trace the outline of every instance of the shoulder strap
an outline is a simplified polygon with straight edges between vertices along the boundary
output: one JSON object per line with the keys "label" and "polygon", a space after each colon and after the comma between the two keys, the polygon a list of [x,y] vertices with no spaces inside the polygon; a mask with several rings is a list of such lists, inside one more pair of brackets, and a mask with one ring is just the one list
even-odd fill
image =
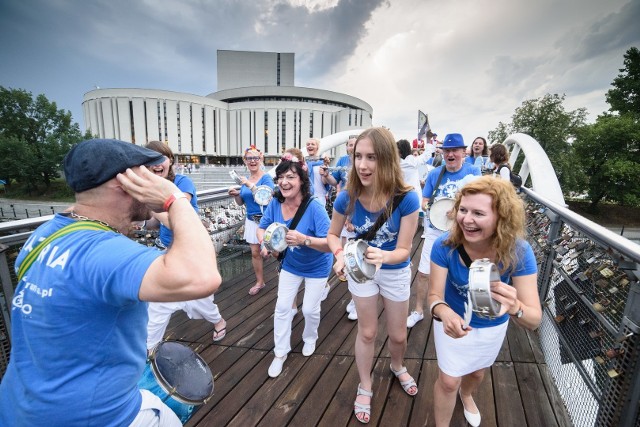
{"label": "shoulder strap", "polygon": [[466,251],[463,245],[459,245],[458,244],[457,249],[463,261],[467,268],[470,268],[472,261],[470,257]]}
{"label": "shoulder strap", "polygon": [[[298,224],[307,208],[309,204],[314,197],[309,195],[307,198],[303,199],[295,214],[293,219],[289,227],[288,226],[289,230],[294,230]],[[288,252],[286,248],[283,252],[280,252],[277,258],[281,263]]]}
{"label": "shoulder strap", "polygon": [[[388,219],[386,208],[378,217],[376,221],[373,226],[363,233],[360,234],[355,237],[356,240],[362,239],[368,241],[370,241],[374,239],[377,232]],[[406,195],[408,193],[402,193],[394,196],[392,209],[391,214],[395,211]]]}
{"label": "shoulder strap", "polygon": [[21,263],[17,273],[18,281],[21,281],[23,277],[35,261],[44,248],[57,238],[64,236],[72,232],[83,230],[91,230],[114,231],[108,227],[98,223],[89,221],[77,221],[62,228],[51,234],[30,252]]}
{"label": "shoulder strap", "polygon": [[429,199],[428,206],[430,207],[434,202],[434,196],[439,186],[444,174],[446,169],[445,165],[443,165],[440,173],[435,185],[432,193]]}

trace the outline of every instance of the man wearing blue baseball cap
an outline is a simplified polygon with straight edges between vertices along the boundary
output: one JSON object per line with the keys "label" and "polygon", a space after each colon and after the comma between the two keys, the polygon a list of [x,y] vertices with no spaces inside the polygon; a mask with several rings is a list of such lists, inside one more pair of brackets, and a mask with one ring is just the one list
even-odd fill
{"label": "man wearing blue baseball cap", "polygon": [[[158,397],[137,386],[146,362],[147,301],[179,301],[201,298],[212,294],[220,286],[221,278],[217,268],[215,251],[209,236],[184,194],[170,181],[155,175],[145,167],[163,162],[164,155],[124,141],[95,139],[81,142],[72,148],[64,160],[64,172],[67,183],[74,191],[76,200],[66,213],[58,214],[35,230],[18,255],[15,266],[19,281],[12,306],[11,359],[0,387],[0,425],[129,426],[182,426],[180,420]],[[149,219],[150,211],[167,212],[174,235],[173,245],[165,252],[141,245],[126,237],[131,222]]]}
{"label": "man wearing blue baseball cap", "polygon": [[[447,207],[454,205],[450,202],[461,187],[476,176],[481,176],[480,168],[464,162],[466,146],[461,134],[453,133],[445,136],[441,149],[444,164],[432,170],[427,176],[423,190],[422,208],[427,214],[424,222],[425,226],[424,239],[416,283],[416,307],[409,315],[407,319],[407,327],[411,328],[424,318],[424,310],[423,306],[428,292],[430,268],[430,257],[433,244],[437,238],[447,230]],[[432,205],[437,202],[436,206],[432,211]]]}

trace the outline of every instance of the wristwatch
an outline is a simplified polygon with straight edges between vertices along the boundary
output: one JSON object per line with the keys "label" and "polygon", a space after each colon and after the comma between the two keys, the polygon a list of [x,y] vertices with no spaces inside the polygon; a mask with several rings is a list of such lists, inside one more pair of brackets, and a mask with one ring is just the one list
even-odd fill
{"label": "wristwatch", "polygon": [[304,244],[305,246],[309,246],[311,245],[311,241],[310,237],[306,236],[305,237]]}
{"label": "wristwatch", "polygon": [[510,314],[511,317],[517,318],[521,318],[523,315],[523,313],[522,304],[520,304],[519,308],[515,314]]}

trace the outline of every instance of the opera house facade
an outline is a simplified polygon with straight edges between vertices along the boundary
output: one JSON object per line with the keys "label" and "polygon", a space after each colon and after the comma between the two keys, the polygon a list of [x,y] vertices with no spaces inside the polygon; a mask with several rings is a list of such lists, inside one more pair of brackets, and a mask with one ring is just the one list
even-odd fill
{"label": "opera house facade", "polygon": [[[98,89],[87,92],[83,100],[84,127],[99,138],[114,138],[138,144],[154,140],[166,141],[183,163],[218,164],[233,164],[240,160],[245,149],[254,144],[265,153],[266,160],[278,158],[285,149],[291,147],[304,148],[308,137],[321,138],[341,131],[366,128],[372,126],[372,106],[360,99],[349,95],[326,90],[294,86],[294,53],[253,52],[218,50],[217,55],[217,77],[218,91],[205,96],[154,89]],[[342,146],[333,156],[339,155],[345,150]]]}

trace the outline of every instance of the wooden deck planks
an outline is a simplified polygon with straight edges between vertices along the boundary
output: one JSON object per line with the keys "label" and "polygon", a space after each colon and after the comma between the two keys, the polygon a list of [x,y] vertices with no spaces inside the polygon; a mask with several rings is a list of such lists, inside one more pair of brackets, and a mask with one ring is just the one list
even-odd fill
{"label": "wooden deck planks", "polygon": [[[322,305],[322,319],[315,353],[309,357],[301,356],[303,320],[302,311],[303,286],[297,298],[298,311],[292,323],[292,348],[281,375],[274,379],[268,377],[267,370],[273,358],[273,312],[277,295],[277,263],[268,261],[265,265],[266,287],[253,297],[247,292],[256,280],[251,270],[224,281],[215,299],[227,323],[227,336],[217,344],[211,341],[212,325],[202,320],[189,320],[184,313],[178,312],[172,317],[167,333],[170,338],[185,342],[197,351],[210,366],[215,379],[214,397],[194,414],[188,426],[355,426],[360,425],[352,414],[358,379],[354,350],[357,322],[348,320],[345,309],[350,297],[346,283],[339,282],[335,276],[330,276],[331,291]],[[497,360],[474,397],[482,413],[482,425],[513,426],[572,425],[549,377],[536,335],[511,323]],[[390,371],[383,305],[379,304],[379,327],[372,371],[374,396],[370,426],[433,426],[433,387],[438,371],[430,319],[425,319],[409,331],[405,364],[418,383],[420,391],[416,397],[408,397]],[[417,233],[412,252],[412,282],[414,282],[420,258],[421,240]],[[459,398],[451,422],[451,426],[466,426]],[[412,289],[411,308],[415,305],[415,291]]]}

